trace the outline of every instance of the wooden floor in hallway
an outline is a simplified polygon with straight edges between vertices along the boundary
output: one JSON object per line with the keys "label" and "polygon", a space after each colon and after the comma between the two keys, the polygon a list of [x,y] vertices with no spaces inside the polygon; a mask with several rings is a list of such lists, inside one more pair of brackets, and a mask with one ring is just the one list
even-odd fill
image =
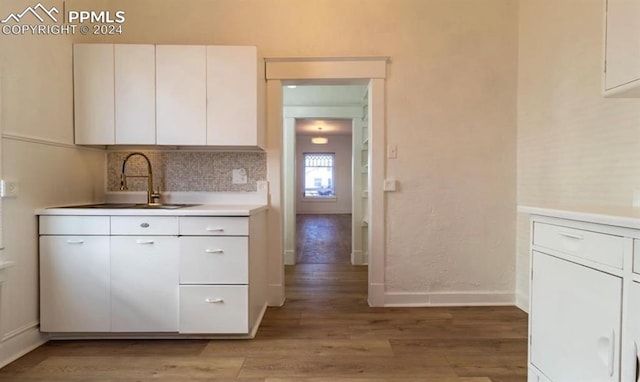
{"label": "wooden floor in hallway", "polygon": [[[332,253],[345,248],[329,240],[323,257],[320,244],[308,262],[285,268],[287,301],[283,307],[269,307],[255,340],[159,340],[59,341],[50,342],[0,370],[0,381],[163,381],[330,382],[526,382],[527,315],[515,307],[370,308],[367,303],[367,267],[349,265],[347,253]],[[331,227],[326,220],[309,225],[339,232],[344,232],[343,228]],[[312,258],[333,260],[326,262],[312,262]]]}

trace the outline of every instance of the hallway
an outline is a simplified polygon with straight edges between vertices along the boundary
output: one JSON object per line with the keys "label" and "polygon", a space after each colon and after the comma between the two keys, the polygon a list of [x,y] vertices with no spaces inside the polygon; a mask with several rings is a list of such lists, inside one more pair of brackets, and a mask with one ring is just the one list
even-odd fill
{"label": "hallway", "polygon": [[350,264],[351,244],[351,214],[313,215],[308,215],[300,214],[296,216],[296,228],[297,240],[296,251],[298,255],[298,264],[324,264],[328,263],[343,264]]}
{"label": "hallway", "polygon": [[318,217],[314,219],[305,216],[298,220],[300,229],[309,230],[311,234],[300,242],[305,263],[285,268],[287,299],[283,307],[269,307],[255,339],[251,340],[116,340],[52,341],[28,354],[0,371],[0,381],[121,381],[126,382],[143,381],[184,382],[190,381],[311,382],[526,382],[527,315],[515,307],[483,307],[371,308],[367,302],[367,267],[349,265],[350,245],[346,239],[350,234],[350,221],[343,215],[334,218]]}

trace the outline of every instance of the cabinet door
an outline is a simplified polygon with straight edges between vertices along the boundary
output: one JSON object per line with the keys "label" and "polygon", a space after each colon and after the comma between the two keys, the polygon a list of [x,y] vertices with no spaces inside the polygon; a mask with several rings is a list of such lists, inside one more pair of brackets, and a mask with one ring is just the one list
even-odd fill
{"label": "cabinet door", "polygon": [[75,144],[96,144],[100,145],[115,144],[114,123],[114,46],[110,44],[75,44],[74,49],[74,102],[75,124]]}
{"label": "cabinet door", "polygon": [[257,114],[258,90],[257,78],[258,68],[256,47],[248,46],[207,46],[207,145],[236,146],[258,146],[258,125]]}
{"label": "cabinet door", "polygon": [[565,381],[598,382],[619,380],[619,359],[622,282],[620,278],[538,252],[533,252],[533,274],[531,298],[531,340],[530,357],[531,363],[544,373],[551,381]]}
{"label": "cabinet door", "polygon": [[157,45],[156,50],[156,96],[157,144],[164,145],[206,145],[206,46],[181,46]]}
{"label": "cabinet door", "polygon": [[176,332],[178,328],[178,237],[138,236],[111,236],[111,318],[112,332]]}
{"label": "cabinet door", "polygon": [[110,297],[109,236],[40,236],[40,290],[41,330],[45,332],[110,332]]}
{"label": "cabinet door", "polygon": [[115,144],[156,144],[155,99],[155,45],[121,45],[114,46],[115,66]]}
{"label": "cabinet door", "polygon": [[[634,83],[640,86],[640,2],[636,0],[607,0],[606,52],[606,65],[605,90],[609,90]],[[636,96],[640,95],[640,91],[636,91]]]}
{"label": "cabinet door", "polygon": [[623,323],[625,331],[623,343],[622,360],[622,381],[627,382],[635,382],[640,380],[640,283],[633,282],[628,284],[629,286],[628,296],[625,301],[627,305],[625,318]]}

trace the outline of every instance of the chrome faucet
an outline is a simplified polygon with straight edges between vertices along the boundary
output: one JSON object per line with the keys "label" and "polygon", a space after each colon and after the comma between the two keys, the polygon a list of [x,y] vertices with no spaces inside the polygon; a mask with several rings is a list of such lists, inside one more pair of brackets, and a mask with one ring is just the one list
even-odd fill
{"label": "chrome faucet", "polygon": [[[148,182],[147,195],[147,204],[151,205],[154,204],[158,204],[157,201],[160,197],[159,187],[158,191],[154,191],[153,186],[153,180],[152,167],[151,163],[149,159],[145,154],[138,152],[133,152],[126,157],[122,166],[120,191],[124,191],[128,190],[127,183],[127,178],[147,178]],[[125,170],[128,160],[132,157],[137,155],[142,157],[146,160],[148,169],[148,175],[126,175]]]}

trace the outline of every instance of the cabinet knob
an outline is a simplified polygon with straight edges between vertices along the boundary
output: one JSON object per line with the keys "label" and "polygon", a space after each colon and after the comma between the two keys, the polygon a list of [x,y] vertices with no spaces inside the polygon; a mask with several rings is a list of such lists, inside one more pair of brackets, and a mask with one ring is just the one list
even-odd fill
{"label": "cabinet knob", "polygon": [[205,302],[210,303],[222,303],[225,301],[221,298],[207,298],[206,297]]}
{"label": "cabinet knob", "polygon": [[84,240],[70,240],[72,239],[66,241],[68,242],[66,243],[71,244],[83,244],[84,242]]}
{"label": "cabinet knob", "polygon": [[207,253],[218,254],[222,254],[225,252],[221,249],[205,249],[206,254]]}
{"label": "cabinet knob", "polygon": [[140,227],[144,228],[148,228],[150,226],[149,223],[144,222],[140,224]]}
{"label": "cabinet knob", "polygon": [[224,232],[224,229],[222,228],[211,228],[210,227],[206,228],[206,231],[209,232]]}
{"label": "cabinet knob", "polygon": [[137,245],[138,244],[142,244],[149,245],[154,244],[154,241],[152,240],[136,240]]}

